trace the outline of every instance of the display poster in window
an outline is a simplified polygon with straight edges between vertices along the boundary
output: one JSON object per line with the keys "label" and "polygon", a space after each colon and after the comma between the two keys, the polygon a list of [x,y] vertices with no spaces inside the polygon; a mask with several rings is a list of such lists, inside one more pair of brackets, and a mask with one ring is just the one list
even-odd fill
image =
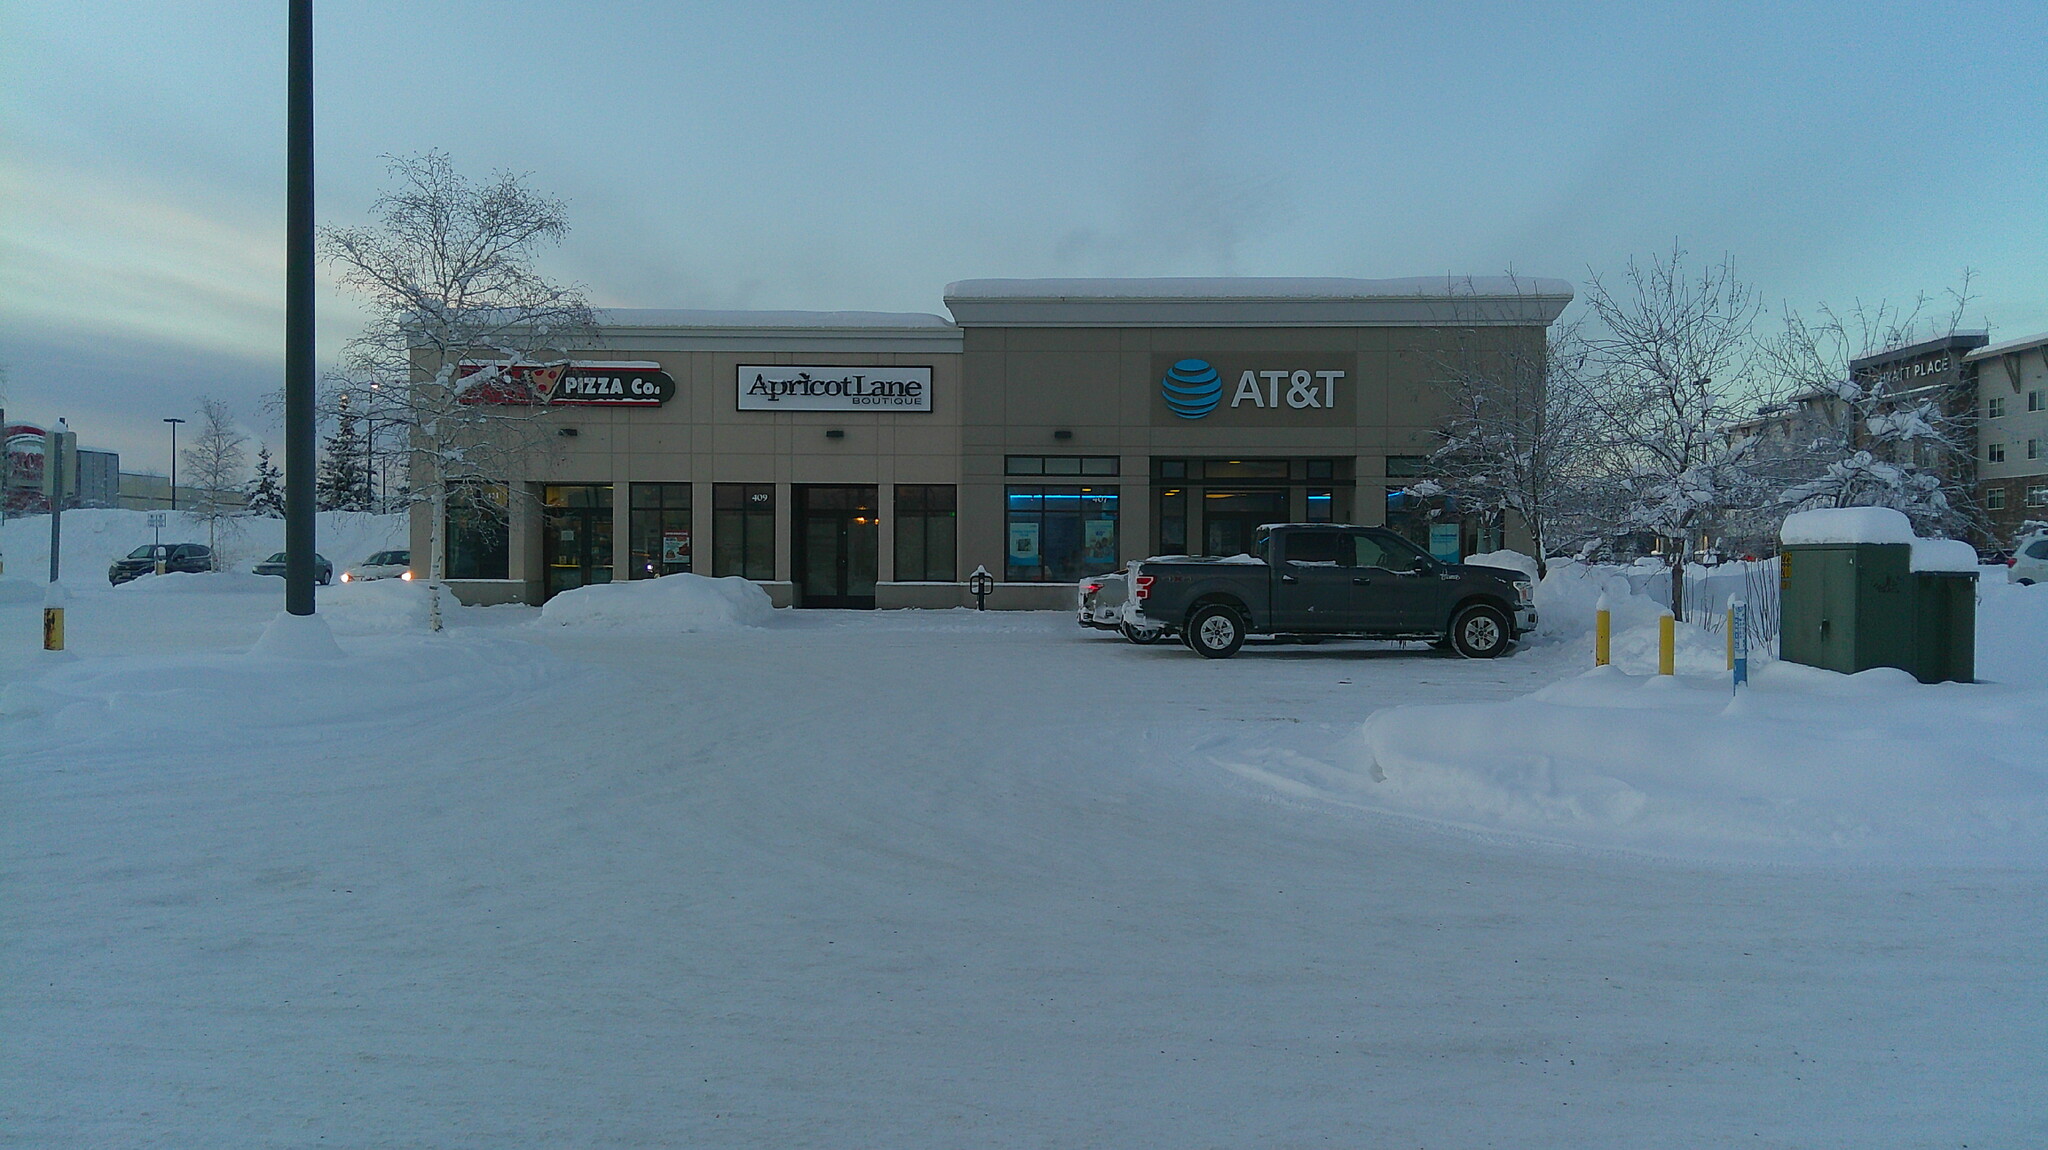
{"label": "display poster in window", "polygon": [[1113,520],[1089,520],[1084,522],[1083,529],[1084,559],[1091,564],[1115,564],[1115,540],[1116,526]]}
{"label": "display poster in window", "polygon": [[665,530],[662,534],[662,562],[671,564],[688,562],[690,556],[690,533],[685,530]]}
{"label": "display poster in window", "polygon": [[1014,566],[1037,566],[1040,562],[1040,540],[1041,524],[1034,522],[1013,522],[1009,526],[1008,562]]}
{"label": "display poster in window", "polygon": [[1459,526],[1455,524],[1432,524],[1429,529],[1429,550],[1433,558],[1446,563],[1455,563],[1460,561]]}

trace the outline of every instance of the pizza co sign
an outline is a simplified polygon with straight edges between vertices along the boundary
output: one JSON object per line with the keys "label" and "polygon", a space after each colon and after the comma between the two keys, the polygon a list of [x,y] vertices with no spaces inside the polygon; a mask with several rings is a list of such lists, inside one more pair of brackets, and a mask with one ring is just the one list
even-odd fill
{"label": "pizza co sign", "polygon": [[676,396],[676,383],[657,363],[641,361],[569,361],[546,364],[520,364],[510,365],[464,362],[459,369],[459,379],[475,381],[462,389],[461,402],[480,404],[571,406],[660,406]]}

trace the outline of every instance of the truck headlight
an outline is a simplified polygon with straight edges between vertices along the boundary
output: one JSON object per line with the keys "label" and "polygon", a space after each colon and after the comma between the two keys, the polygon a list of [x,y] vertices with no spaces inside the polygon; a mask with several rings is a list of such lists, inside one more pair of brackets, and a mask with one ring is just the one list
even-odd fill
{"label": "truck headlight", "polygon": [[1532,581],[1515,581],[1513,585],[1515,592],[1517,605],[1533,605],[1533,593],[1534,585]]}

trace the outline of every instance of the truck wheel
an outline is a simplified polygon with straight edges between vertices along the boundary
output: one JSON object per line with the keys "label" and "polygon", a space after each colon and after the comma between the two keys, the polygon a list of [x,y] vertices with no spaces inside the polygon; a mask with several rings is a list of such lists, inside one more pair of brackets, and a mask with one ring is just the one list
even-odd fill
{"label": "truck wheel", "polygon": [[1464,658],[1494,658],[1505,652],[1511,641],[1511,633],[1507,617],[1496,608],[1482,603],[1466,607],[1454,617],[1448,639],[1453,649]]}
{"label": "truck wheel", "polygon": [[1139,645],[1153,645],[1167,637],[1167,630],[1164,626],[1146,629],[1136,627],[1128,622],[1120,623],[1118,630],[1129,642]]}
{"label": "truck wheel", "polygon": [[1243,622],[1235,610],[1223,604],[1212,604],[1198,609],[1190,620],[1187,633],[1187,642],[1196,652],[1208,658],[1219,659],[1231,657],[1241,648],[1245,635]]}

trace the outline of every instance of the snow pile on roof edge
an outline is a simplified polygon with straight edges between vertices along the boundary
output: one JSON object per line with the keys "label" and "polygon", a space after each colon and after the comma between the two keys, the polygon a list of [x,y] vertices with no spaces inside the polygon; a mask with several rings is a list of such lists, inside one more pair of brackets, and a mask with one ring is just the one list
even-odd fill
{"label": "snow pile on roof edge", "polygon": [[1844,544],[1911,544],[1917,539],[1906,516],[1895,509],[1876,507],[1852,507],[1848,508],[1826,508],[1797,512],[1787,517],[1781,528],[1780,541],[1787,545]]}

